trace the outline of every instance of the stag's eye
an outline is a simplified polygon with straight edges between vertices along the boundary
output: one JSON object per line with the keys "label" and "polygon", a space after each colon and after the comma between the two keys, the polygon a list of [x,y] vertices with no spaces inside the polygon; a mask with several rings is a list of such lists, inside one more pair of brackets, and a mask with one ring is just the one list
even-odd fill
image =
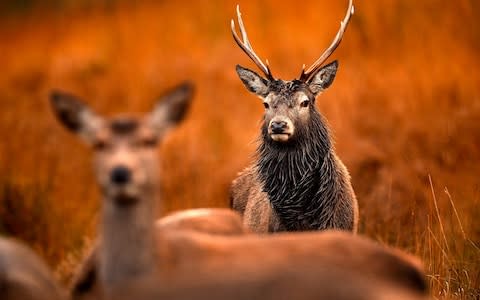
{"label": "stag's eye", "polygon": [[304,108],[309,106],[310,101],[309,100],[305,100],[301,102],[300,105],[301,107],[305,107]]}
{"label": "stag's eye", "polygon": [[269,109],[269,107],[270,107],[268,103],[264,102],[263,104],[265,108],[265,109]]}

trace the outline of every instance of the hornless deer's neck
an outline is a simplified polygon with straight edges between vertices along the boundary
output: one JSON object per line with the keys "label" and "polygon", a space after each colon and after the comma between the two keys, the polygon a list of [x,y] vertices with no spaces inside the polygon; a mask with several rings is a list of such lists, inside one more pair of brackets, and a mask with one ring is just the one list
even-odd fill
{"label": "hornless deer's neck", "polygon": [[101,268],[101,276],[108,293],[108,288],[137,277],[151,274],[156,271],[157,264],[156,260],[154,223],[156,215],[156,204],[158,193],[154,187],[153,189],[144,192],[134,204],[121,206],[111,199],[105,199],[103,202],[103,216],[101,230],[101,235],[102,239],[100,256]]}

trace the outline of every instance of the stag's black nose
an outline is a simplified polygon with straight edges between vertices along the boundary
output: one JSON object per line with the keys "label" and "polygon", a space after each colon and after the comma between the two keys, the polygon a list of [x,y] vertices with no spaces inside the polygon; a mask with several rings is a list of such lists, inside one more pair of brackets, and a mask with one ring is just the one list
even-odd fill
{"label": "stag's black nose", "polygon": [[280,122],[275,121],[273,122],[272,122],[270,126],[273,134],[280,134],[284,133],[284,131],[287,127],[287,122],[283,121],[278,121]]}
{"label": "stag's black nose", "polygon": [[123,166],[117,166],[111,171],[110,176],[111,181],[116,184],[121,185],[125,184],[129,182],[131,178],[131,171],[127,168]]}

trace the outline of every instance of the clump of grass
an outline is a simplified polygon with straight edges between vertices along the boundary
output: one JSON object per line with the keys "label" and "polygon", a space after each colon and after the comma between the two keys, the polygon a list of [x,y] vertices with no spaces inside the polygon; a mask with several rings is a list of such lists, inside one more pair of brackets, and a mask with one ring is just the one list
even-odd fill
{"label": "clump of grass", "polygon": [[[77,222],[65,222],[65,211],[58,205],[58,201],[54,196],[51,183],[40,181],[31,181],[23,182],[7,177],[0,181],[0,234],[17,238],[30,245],[37,252],[48,261],[51,266],[55,266],[68,257],[75,256],[69,252],[77,253],[75,249],[79,249],[82,245],[86,244],[85,229],[83,226],[80,231]],[[59,274],[61,278],[68,278],[69,274],[61,268]]]}
{"label": "clump of grass", "polygon": [[88,237],[85,237],[81,245],[76,247],[70,251],[63,257],[61,259],[59,263],[57,263],[54,274],[62,282],[64,286],[69,286],[73,277],[78,269],[85,256],[86,258],[88,254],[94,246],[94,240]]}
{"label": "clump of grass", "polygon": [[[463,223],[458,212],[454,202],[447,188],[443,189],[451,206],[448,208],[450,213],[441,213],[439,209],[438,201],[430,175],[429,176],[429,181],[431,189],[433,202],[435,209],[435,221],[429,222],[426,236],[422,242],[423,249],[423,253],[420,253],[426,263],[429,274],[430,284],[431,289],[437,297],[443,298],[468,299],[478,299],[480,295],[480,249],[478,245],[470,239],[464,229]],[[443,224],[448,224],[449,228],[445,228]]]}
{"label": "clump of grass", "polygon": [[38,250],[43,248],[42,246],[56,241],[52,234],[52,225],[49,221],[49,217],[54,218],[55,211],[51,209],[52,200],[49,185],[37,182],[21,184],[10,179],[5,179],[0,181],[0,230],[3,234],[14,236],[31,244]]}

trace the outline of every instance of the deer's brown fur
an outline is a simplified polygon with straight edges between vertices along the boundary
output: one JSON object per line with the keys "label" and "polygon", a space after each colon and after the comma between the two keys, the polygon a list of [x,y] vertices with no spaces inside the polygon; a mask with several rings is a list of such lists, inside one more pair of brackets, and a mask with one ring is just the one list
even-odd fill
{"label": "deer's brown fur", "polygon": [[[242,220],[239,214],[229,209],[214,208],[208,209],[193,209],[182,211],[172,213],[162,218],[158,219],[155,223],[155,228],[160,231],[174,231],[199,232],[222,235],[236,235],[248,233],[248,229],[243,226]],[[101,295],[101,291],[98,280],[98,251],[99,245],[95,244],[86,255],[75,272],[70,284],[70,295],[73,300],[82,300],[95,299]]]}
{"label": "deer's brown fur", "polygon": [[44,262],[31,250],[21,243],[11,239],[4,238],[0,238],[0,299],[5,300],[57,300],[66,299],[64,291],[59,285],[51,272]]}
{"label": "deer's brown fur", "polygon": [[[255,162],[238,174],[236,179],[232,183],[230,191],[231,203],[231,207],[243,216],[243,222],[246,227],[258,233],[286,231],[270,202],[268,194],[264,190],[262,181],[259,177],[258,167]],[[357,232],[358,216],[358,206],[355,194],[350,184],[350,177],[347,169],[333,152],[334,160],[336,164],[336,170],[339,174],[337,176],[340,180],[341,191],[337,200],[338,209],[338,213],[335,217],[332,228],[341,228],[350,230],[355,233]],[[347,226],[344,224],[352,224]]]}
{"label": "deer's brown fur", "polygon": [[139,294],[148,299],[298,299],[427,299],[426,285],[421,264],[415,259],[398,251],[386,248],[360,237],[355,237],[347,233],[332,231],[313,233],[281,233],[274,236],[264,237],[255,235],[239,236],[222,236],[188,232],[157,231],[157,248],[160,253],[158,263],[159,273],[154,279],[146,278],[136,281],[130,281],[128,290],[119,290],[119,295]]}

